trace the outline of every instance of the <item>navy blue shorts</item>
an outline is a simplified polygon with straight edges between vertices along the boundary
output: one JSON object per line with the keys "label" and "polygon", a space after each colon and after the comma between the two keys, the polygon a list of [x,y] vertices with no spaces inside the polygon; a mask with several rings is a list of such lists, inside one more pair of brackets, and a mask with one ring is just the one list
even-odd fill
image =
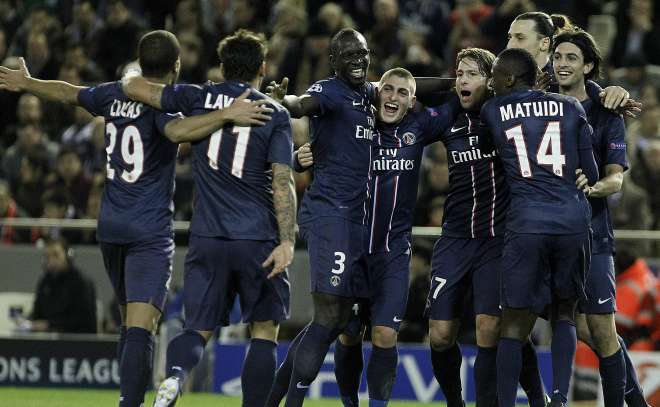
{"label": "navy blue shorts", "polygon": [[343,297],[354,298],[368,298],[369,294],[368,287],[367,264],[364,240],[366,235],[366,226],[354,223],[342,218],[334,217],[322,217],[301,226],[300,231],[301,237],[306,241],[310,260],[311,284],[311,291]]}
{"label": "navy blue shorts", "polygon": [[398,331],[406,310],[409,282],[411,251],[409,239],[405,238],[390,242],[390,252],[376,253],[367,256],[370,295],[369,297],[371,326],[385,326],[390,327]]}
{"label": "navy blue shorts", "polygon": [[148,241],[123,244],[118,244],[103,242],[99,242],[106,271],[109,277],[119,304],[124,306],[129,302],[139,302],[151,304],[162,311],[165,303],[172,271],[173,258],[175,246],[173,239],[169,237],[162,237]]}
{"label": "navy blue shorts", "polygon": [[184,304],[186,328],[203,331],[212,331],[218,326],[229,325],[228,317],[237,293],[239,296],[243,322],[274,321],[281,321],[289,318],[289,309],[290,287],[286,271],[271,279],[266,279],[271,270],[261,266],[276,245],[275,241],[232,240],[199,236],[190,234],[189,249],[185,261],[184,284]]}
{"label": "navy blue shorts", "polygon": [[432,257],[431,284],[427,299],[427,316],[433,320],[452,320],[461,317],[464,311],[465,299],[472,295],[475,313],[499,316],[501,312],[500,304],[499,277],[500,263],[503,247],[503,237],[473,239],[469,238],[454,238],[441,236],[435,244]]}
{"label": "navy blue shorts", "polygon": [[580,313],[591,314],[608,314],[616,312],[616,302],[614,260],[612,255],[608,253],[593,254],[591,258],[591,266],[587,275],[585,289],[587,298],[580,301],[579,306]]}
{"label": "navy blue shorts", "polygon": [[537,314],[541,314],[547,306],[556,300],[584,299],[584,284],[590,261],[590,238],[589,233],[566,235],[529,234],[506,231],[505,241],[501,264],[502,298],[502,306],[510,308],[530,308]]}

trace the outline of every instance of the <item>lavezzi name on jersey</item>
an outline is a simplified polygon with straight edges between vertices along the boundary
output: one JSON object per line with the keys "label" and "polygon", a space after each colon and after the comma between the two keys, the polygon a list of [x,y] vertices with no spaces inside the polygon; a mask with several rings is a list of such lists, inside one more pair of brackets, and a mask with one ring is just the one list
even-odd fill
{"label": "lavezzi name on jersey", "polygon": [[563,116],[563,104],[564,103],[550,100],[543,100],[545,101],[526,102],[510,104],[500,107],[501,121],[507,121],[513,119],[533,117]]}

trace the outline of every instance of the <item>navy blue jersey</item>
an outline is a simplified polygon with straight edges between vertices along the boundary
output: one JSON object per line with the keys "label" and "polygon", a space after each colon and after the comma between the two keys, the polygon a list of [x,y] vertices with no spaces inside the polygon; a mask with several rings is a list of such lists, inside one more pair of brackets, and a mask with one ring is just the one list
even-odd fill
{"label": "navy blue jersey", "polygon": [[[243,127],[229,124],[214,133],[209,137],[192,144],[192,164],[195,189],[191,233],[199,236],[254,240],[270,240],[278,238],[278,228],[272,200],[272,163],[279,163],[291,166],[293,145],[289,114],[281,105],[256,90],[252,90],[249,100],[268,99],[274,110],[271,120],[265,126]],[[217,84],[167,86],[163,92],[160,106],[167,111],[180,111],[186,115],[198,115],[227,107],[249,87],[243,83],[230,81]]]}
{"label": "navy blue jersey", "polygon": [[458,117],[453,126],[444,133],[441,138],[446,147],[449,171],[449,190],[444,209],[442,235],[457,238],[482,238],[500,236],[503,231],[510,198],[502,164],[498,158],[487,129],[482,125],[478,112],[463,112]]}
{"label": "navy blue jersey", "polygon": [[375,96],[375,88],[371,83],[367,83],[357,90],[335,77],[317,82],[306,91],[319,101],[320,113],[311,117],[311,146],[314,157],[314,178],[302,201],[298,222],[302,224],[321,216],[337,216],[359,223],[366,223],[370,172],[370,149],[375,123],[373,103]]}
{"label": "navy blue jersey", "polygon": [[591,142],[592,132],[583,108],[575,98],[539,91],[525,90],[489,100],[482,108],[481,118],[491,130],[494,142],[504,166],[506,177],[511,193],[511,202],[507,218],[507,229],[519,233],[564,234],[582,233],[589,226],[591,214],[586,197],[575,185],[576,169],[581,168],[590,180],[598,179],[598,171],[594,160]]}
{"label": "navy blue jersey", "polygon": [[399,123],[391,124],[378,122],[372,146],[372,181],[370,187],[371,200],[369,218],[369,253],[386,252],[390,250],[391,241],[411,231],[419,181],[419,174],[424,146],[438,140],[443,133],[449,129],[460,107],[456,98],[455,103],[449,103],[436,109],[427,109],[418,104],[412,111],[407,113]]}
{"label": "navy blue jersey", "polygon": [[175,167],[177,146],[164,136],[164,126],[178,116],[165,114],[141,103],[129,100],[122,91],[121,82],[112,82],[81,90],[78,95],[78,103],[93,115],[105,117],[105,138],[108,160],[106,173],[107,175],[98,222],[97,239],[104,242],[122,244],[159,236],[171,236]]}
{"label": "navy blue jersey", "polygon": [[[625,124],[621,116],[606,109],[600,104],[588,99],[581,103],[586,112],[588,120],[593,129],[592,143],[595,157],[601,176],[604,176],[606,172],[605,167],[609,164],[618,164],[625,170],[629,167],[626,157]],[[607,253],[612,253],[614,249],[614,241],[612,221],[608,208],[607,198],[589,198],[592,209],[592,219],[593,241],[592,254]]]}

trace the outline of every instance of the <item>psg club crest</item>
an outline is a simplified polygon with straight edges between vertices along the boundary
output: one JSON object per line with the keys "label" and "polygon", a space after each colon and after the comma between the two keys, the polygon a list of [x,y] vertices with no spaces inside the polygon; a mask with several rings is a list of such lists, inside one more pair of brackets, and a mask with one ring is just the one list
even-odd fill
{"label": "psg club crest", "polygon": [[414,133],[410,132],[407,132],[403,134],[402,139],[403,143],[407,145],[412,145],[415,141],[416,138]]}
{"label": "psg club crest", "polygon": [[339,276],[335,275],[334,275],[330,277],[330,282],[333,287],[337,287],[341,283],[341,279]]}

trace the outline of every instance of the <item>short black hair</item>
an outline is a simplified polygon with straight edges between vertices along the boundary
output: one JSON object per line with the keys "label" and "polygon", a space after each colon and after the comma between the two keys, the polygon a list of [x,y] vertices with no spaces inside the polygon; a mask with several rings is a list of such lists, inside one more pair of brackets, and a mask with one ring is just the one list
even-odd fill
{"label": "short black hair", "polygon": [[559,44],[567,42],[575,45],[581,50],[585,64],[593,63],[593,67],[590,72],[585,75],[585,80],[598,79],[600,72],[600,67],[603,59],[600,51],[592,35],[583,30],[575,30],[573,31],[563,32],[554,38],[554,43],[553,52]]}
{"label": "short black hair", "polygon": [[265,38],[263,34],[258,34],[245,29],[239,29],[232,35],[223,39],[219,44],[217,50],[220,61],[223,67],[223,73],[225,80],[237,80],[245,82],[250,82],[256,77],[266,57],[267,50]]}
{"label": "short black hair", "polygon": [[457,54],[456,59],[455,69],[457,69],[460,62],[464,59],[470,59],[476,62],[480,73],[484,76],[490,78],[492,75],[492,69],[493,63],[495,59],[495,55],[491,52],[487,50],[480,48],[467,48],[462,50]]}
{"label": "short black hair", "polygon": [[498,65],[506,70],[506,72],[514,76],[530,86],[534,86],[536,81],[537,73],[538,68],[534,58],[527,50],[514,48],[503,50],[498,56]]}
{"label": "short black hair", "polygon": [[138,55],[140,67],[144,76],[155,77],[162,77],[173,70],[180,53],[180,45],[175,35],[168,31],[162,30],[157,30],[146,33],[140,40],[138,46]]}
{"label": "short black hair", "polygon": [[329,49],[330,55],[338,56],[340,49],[341,42],[348,37],[353,37],[357,38],[363,35],[356,30],[351,28],[344,28],[335,34],[331,39]]}

